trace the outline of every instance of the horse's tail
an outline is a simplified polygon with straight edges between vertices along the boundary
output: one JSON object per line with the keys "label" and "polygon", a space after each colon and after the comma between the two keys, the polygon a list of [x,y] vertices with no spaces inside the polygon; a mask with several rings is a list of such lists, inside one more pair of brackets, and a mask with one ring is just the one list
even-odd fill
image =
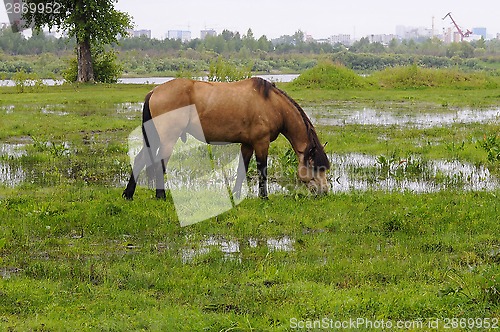
{"label": "horse's tail", "polygon": [[143,109],[142,118],[142,132],[144,141],[145,157],[147,161],[146,164],[146,172],[148,180],[148,184],[152,187],[152,183],[155,176],[154,167],[154,163],[157,151],[157,149],[151,146],[151,142],[159,142],[159,137],[158,132],[154,129],[154,125],[148,125],[148,130],[146,130],[145,124],[152,119],[149,103],[153,91],[150,91],[145,98]]}

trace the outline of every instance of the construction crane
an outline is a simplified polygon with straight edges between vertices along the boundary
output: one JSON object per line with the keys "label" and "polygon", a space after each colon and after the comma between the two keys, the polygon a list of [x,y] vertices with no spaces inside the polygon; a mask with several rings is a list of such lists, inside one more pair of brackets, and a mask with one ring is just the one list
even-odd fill
{"label": "construction crane", "polygon": [[455,21],[451,15],[451,12],[450,12],[444,16],[443,19],[444,21],[447,17],[451,17],[450,18],[452,22],[456,28],[461,37],[461,40],[462,42],[465,37],[469,37],[472,33],[468,28],[465,34]]}

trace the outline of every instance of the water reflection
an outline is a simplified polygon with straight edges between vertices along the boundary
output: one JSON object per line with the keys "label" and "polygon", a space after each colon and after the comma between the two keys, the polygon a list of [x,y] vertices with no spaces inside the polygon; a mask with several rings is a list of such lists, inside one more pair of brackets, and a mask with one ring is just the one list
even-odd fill
{"label": "water reflection", "polygon": [[191,262],[197,258],[208,254],[213,250],[217,250],[223,253],[223,259],[231,261],[241,262],[243,248],[256,249],[262,247],[266,247],[269,252],[289,252],[294,251],[294,247],[295,239],[285,236],[278,238],[271,238],[263,239],[251,238],[243,240],[233,239],[228,239],[220,237],[211,236],[199,241],[194,240],[188,237],[186,239],[186,244],[179,249],[179,253],[181,260],[184,264]]}
{"label": "water reflection", "polygon": [[[376,190],[393,191],[410,191],[418,193],[434,192],[451,188],[459,190],[495,190],[500,187],[498,179],[491,175],[487,167],[474,165],[456,160],[420,160],[415,157],[402,163],[398,160],[384,164],[377,156],[353,153],[343,154],[331,154],[332,169],[330,173],[332,192],[339,192]],[[10,187],[15,187],[27,181],[40,185],[45,185],[65,179],[91,179],[91,183],[121,187],[126,185],[129,170],[128,166],[105,167],[105,155],[98,161],[95,155],[89,155],[89,163],[76,164],[70,160],[73,153],[93,153],[76,147],[71,149],[66,141],[61,144],[39,143],[38,147],[50,154],[58,161],[56,167],[52,167],[49,175],[46,171],[51,167],[41,167],[40,163],[26,162],[30,157],[26,149],[27,144],[37,145],[30,138],[24,139],[20,138],[11,143],[0,143],[0,184]],[[467,109],[443,111],[443,107],[419,106],[415,111],[405,104],[387,103],[386,108],[359,108],[358,104],[320,105],[305,108],[314,123],[332,126],[342,126],[352,124],[382,126],[412,126],[426,128],[445,126],[456,124],[497,122],[500,120],[500,109],[480,110],[471,110]],[[281,159],[270,155],[269,164],[269,192],[273,194],[288,194],[296,189],[295,179],[286,174]],[[173,159],[167,169],[168,182],[172,189],[181,188],[190,189],[200,185],[195,171],[186,169],[180,161],[177,165]],[[131,120],[138,121],[143,106],[143,102],[128,102],[114,105],[115,112]],[[60,116],[68,115],[63,104],[46,105],[41,108],[42,113]],[[130,148],[132,159],[142,146],[141,130],[136,133],[137,139],[133,142],[136,149]],[[248,188],[250,196],[257,196],[256,174],[251,172],[251,183]],[[15,105],[0,106],[0,112],[15,113]],[[227,181],[233,186],[236,174],[227,174]],[[146,186],[145,176],[140,176],[140,184]],[[213,183],[224,189],[226,183]]]}
{"label": "water reflection", "polygon": [[[117,83],[124,84],[154,84],[156,85],[164,83],[174,79],[174,77],[148,77],[144,78],[120,78]],[[256,75],[256,77],[260,77],[272,82],[291,82],[300,75],[296,74],[276,74],[274,75],[271,74],[267,75]],[[208,81],[208,76],[202,77],[196,77],[196,79],[204,81]]]}
{"label": "water reflection", "polygon": [[357,125],[393,126],[403,126],[414,127],[422,129],[448,126],[456,124],[486,123],[500,120],[500,109],[479,110],[463,109],[453,111],[441,112],[429,112],[425,113],[418,111],[413,112],[392,107],[385,110],[369,108],[357,109],[344,108],[336,106],[320,105],[321,106],[308,107],[304,108],[315,124],[334,126]]}
{"label": "water reflection", "polygon": [[47,105],[41,108],[41,113],[44,114],[49,115],[64,116],[69,114],[69,112],[59,110],[55,110],[58,109],[56,108],[65,109],[65,106],[63,105]]}
{"label": "water reflection", "polygon": [[135,120],[139,119],[142,112],[144,102],[123,102],[125,103],[120,103],[115,105],[116,110],[117,114],[123,115],[129,120]]}
{"label": "water reflection", "polygon": [[25,181],[26,177],[26,173],[24,172],[23,168],[19,166],[17,167],[5,162],[0,161],[0,183],[8,187],[15,187],[21,184]]}
{"label": "water reflection", "polygon": [[[488,168],[483,165],[476,165],[456,160],[423,160],[418,157],[410,156],[404,160],[396,159],[392,160],[388,157],[354,153],[346,154],[329,154],[332,167],[329,177],[333,193],[355,191],[365,191],[374,190],[425,193],[451,189],[470,191],[491,191],[500,188],[500,181],[489,172]],[[57,174],[49,167],[40,167],[39,163],[22,162],[27,155],[26,143],[0,144],[0,184],[9,187],[15,187],[26,181],[39,185],[49,185],[57,183],[65,178],[73,180],[83,172],[70,162],[57,164]],[[271,156],[269,161],[270,167],[269,190],[270,194],[288,194],[303,186],[289,175],[280,173],[283,168],[279,167],[280,160],[276,156]],[[200,176],[193,171],[185,172],[183,167],[172,162],[167,169],[167,182],[171,189],[198,190],[200,185]],[[123,172],[111,174],[94,179],[92,183],[121,187],[125,186],[129,171],[124,168]],[[250,176],[247,195],[253,197],[257,197],[257,179],[255,174]],[[210,184],[225,190],[226,185],[233,186],[237,175],[230,172],[226,174],[226,182]],[[87,164],[86,174],[100,174],[99,163]],[[148,186],[146,177],[143,173],[139,179],[139,185]],[[60,153],[60,158],[69,158],[69,153]]]}
{"label": "water reflection", "polygon": [[12,114],[14,112],[15,106],[16,105],[3,105],[5,106],[0,106],[0,110],[6,114]]}
{"label": "water reflection", "polygon": [[21,143],[16,143],[14,144],[6,143],[4,144],[0,144],[0,182],[6,186],[10,187],[14,187],[22,183],[26,177],[23,167],[18,163],[14,162],[16,159],[26,155],[27,153],[25,149],[27,144]]}
{"label": "water reflection", "polygon": [[455,189],[469,191],[494,190],[500,187],[499,180],[492,176],[484,165],[476,166],[458,161],[435,160],[423,161],[418,158],[391,162],[381,160],[380,157],[362,154],[352,153],[342,155],[334,154],[330,155],[330,160],[334,166],[331,171],[332,185],[332,192],[366,191],[373,190],[394,191],[422,193],[436,192],[447,189]]}
{"label": "water reflection", "polygon": [[24,143],[3,143],[5,144],[0,144],[0,157],[3,157],[3,159],[8,158],[12,159],[13,158],[18,158],[27,154],[26,149],[26,144]]}

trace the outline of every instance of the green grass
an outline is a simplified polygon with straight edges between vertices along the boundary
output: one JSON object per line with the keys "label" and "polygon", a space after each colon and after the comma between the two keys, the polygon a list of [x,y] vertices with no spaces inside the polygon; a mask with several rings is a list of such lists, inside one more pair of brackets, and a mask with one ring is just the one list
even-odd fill
{"label": "green grass", "polygon": [[[143,189],[133,203],[119,200],[120,190],[69,187],[38,191],[2,200],[1,209],[3,241],[1,265],[21,269],[9,278],[1,280],[3,326],[20,330],[41,328],[59,330],[91,329],[108,330],[152,329],[183,330],[251,330],[286,330],[291,318],[306,319],[368,317],[381,319],[410,320],[445,317],[498,317],[500,300],[495,290],[499,287],[498,246],[498,193],[472,193],[450,192],[424,195],[375,193],[332,195],[318,199],[271,196],[270,202],[252,199],[217,218],[184,228],[178,226],[170,203],[154,201]],[[210,253],[203,253],[187,263],[182,262],[181,249],[192,247],[208,236],[232,239],[242,244],[250,238],[291,237],[295,241],[291,252],[269,251],[265,246],[241,247],[236,259],[228,260],[216,246]]]}
{"label": "green grass", "polygon": [[[326,318],[340,320],[362,317],[374,320],[425,320],[452,318],[500,318],[500,258],[499,189],[488,192],[466,192],[452,189],[428,194],[374,191],[358,192],[312,197],[299,191],[284,195],[272,195],[268,201],[250,197],[235,208],[221,215],[188,227],[179,226],[172,200],[156,201],[152,190],[140,187],[133,201],[124,201],[113,177],[126,177],[129,170],[126,141],[129,132],[140,124],[141,112],[116,112],[122,102],[141,102],[151,86],[96,85],[49,87],[37,93],[16,94],[14,88],[0,88],[0,143],[25,142],[27,154],[17,158],[1,157],[0,162],[29,170],[28,181],[16,187],[0,186],[0,329],[18,331],[119,331],[142,330],[167,331],[290,331],[290,319],[310,321]],[[498,175],[498,162],[488,155],[497,148],[492,136],[500,131],[498,121],[485,124],[463,124],[428,129],[353,125],[316,127],[329,153],[361,152],[376,156],[417,156],[424,160],[439,159],[466,161],[487,167]],[[304,105],[351,105],[354,109],[368,106],[384,109],[389,103],[397,103],[403,112],[435,111],[445,112],[456,107],[499,107],[499,88],[466,90],[451,88],[347,90],[340,91],[300,88],[281,85]],[[287,141],[280,139],[271,146],[270,152],[282,163],[288,164]],[[238,252],[224,252],[222,242],[238,243]],[[276,250],[267,242],[284,240],[288,243],[285,250]],[[480,146],[485,136],[490,139],[488,151]],[[42,112],[46,108],[66,115]],[[12,113],[1,107],[15,105]]]}
{"label": "green grass", "polygon": [[431,69],[412,66],[391,68],[375,72],[366,77],[361,77],[351,70],[342,66],[329,63],[322,63],[304,72],[294,82],[282,84],[285,88],[293,92],[293,97],[300,101],[317,103],[326,100],[333,101],[337,100],[368,104],[392,102],[404,103],[409,106],[413,103],[429,102],[446,107],[452,106],[465,107],[478,107],[497,106],[500,96],[498,88],[500,84],[499,77],[496,73],[476,72],[468,73],[455,69]]}
{"label": "green grass", "polygon": [[344,90],[354,89],[363,90],[377,88],[401,89],[405,90],[429,88],[429,87],[452,88],[463,90],[478,89],[494,89],[498,87],[498,78],[495,73],[477,72],[467,73],[458,69],[437,69],[421,68],[416,65],[390,68],[375,72],[367,77],[362,77],[352,70],[340,65],[327,62],[323,62],[310,69],[306,70],[296,79],[289,84],[292,87],[307,89]]}
{"label": "green grass", "polygon": [[444,87],[464,89],[486,89],[499,87],[496,80],[485,73],[468,73],[455,69],[440,69],[440,70],[424,68],[420,68],[415,65],[407,67],[390,68],[374,73],[370,79],[379,82],[380,86],[399,89],[416,89],[430,87]]}

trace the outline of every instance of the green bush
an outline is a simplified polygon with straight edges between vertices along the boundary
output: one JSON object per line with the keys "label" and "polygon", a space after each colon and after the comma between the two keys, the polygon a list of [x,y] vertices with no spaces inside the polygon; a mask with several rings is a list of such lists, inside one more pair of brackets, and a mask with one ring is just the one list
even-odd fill
{"label": "green bush", "polygon": [[497,84],[485,73],[468,73],[455,69],[437,69],[421,68],[416,65],[402,67],[388,68],[382,71],[373,73],[372,78],[376,81],[383,87],[401,89],[410,89],[430,87],[474,88],[496,88]]}
{"label": "green bush", "polygon": [[[107,83],[116,83],[118,79],[121,75],[123,71],[123,66],[117,62],[117,57],[115,52],[110,51],[100,53],[94,56],[94,79],[96,82]],[[76,82],[78,75],[78,63],[76,58],[72,58],[69,62],[66,70],[62,74],[63,78],[68,82]]]}
{"label": "green bush", "polygon": [[500,162],[500,135],[498,134],[491,134],[488,136],[484,135],[483,141],[479,141],[479,146],[483,148],[488,154],[488,159],[491,163]]}
{"label": "green bush", "polygon": [[78,64],[77,59],[74,57],[69,60],[67,64],[67,68],[62,72],[63,79],[67,82],[75,82],[77,81],[78,73]]}
{"label": "green bush", "polygon": [[352,70],[341,65],[337,65],[329,62],[323,62],[310,69],[306,70],[290,84],[297,87],[315,89],[328,89],[339,90],[346,89],[365,88],[369,86],[365,79],[357,74]]}
{"label": "green bush", "polygon": [[37,92],[44,89],[46,86],[41,78],[35,73],[27,73],[21,69],[12,76],[12,81],[13,79],[15,85],[17,93],[32,92]]}
{"label": "green bush", "polygon": [[212,61],[209,69],[208,80],[214,82],[227,82],[236,81],[252,77],[251,76],[251,69],[253,65],[248,68],[239,68],[235,65],[226,61],[219,57],[216,61]]}
{"label": "green bush", "polygon": [[117,57],[115,52],[111,51],[107,52],[99,53],[94,59],[94,71],[95,81],[105,83],[116,83],[118,79],[121,75],[123,71],[123,66],[117,62]]}

